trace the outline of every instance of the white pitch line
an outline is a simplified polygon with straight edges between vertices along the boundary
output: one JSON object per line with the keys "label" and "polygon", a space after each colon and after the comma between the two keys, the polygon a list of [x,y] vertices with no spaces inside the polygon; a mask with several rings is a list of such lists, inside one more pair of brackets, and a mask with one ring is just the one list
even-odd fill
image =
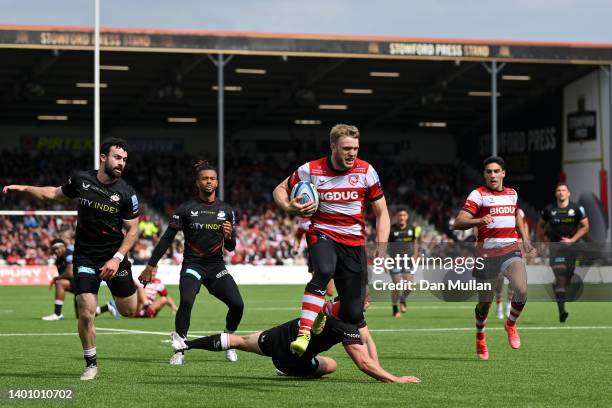
{"label": "white pitch line", "polygon": [[[465,305],[457,306],[418,306],[408,305],[408,311],[413,310],[422,310],[445,309],[474,309],[474,306],[463,306]],[[256,311],[272,311],[295,310],[299,310],[301,305],[297,305],[294,307],[252,307],[247,310]],[[388,306],[369,306],[368,310],[381,310],[390,308]]]}
{"label": "white pitch line", "polygon": [[[454,328],[418,328],[396,329],[370,329],[369,332],[441,332],[464,331],[475,331],[474,327],[456,327]],[[612,329],[612,326],[561,326],[529,327],[519,326],[519,330],[524,330],[605,330]],[[505,330],[501,327],[486,327],[486,331],[496,330]]]}
{"label": "white pitch line", "polygon": [[[475,329],[471,327],[454,327],[450,328],[422,328],[388,329],[370,329],[370,332],[390,333],[397,332],[446,332],[469,331],[474,331]],[[536,326],[534,327],[520,327],[521,330],[611,330],[612,326]],[[104,328],[96,328],[104,332],[96,334],[101,335],[140,335],[147,334],[169,336],[170,332],[160,332],[122,329]],[[78,334],[76,332],[72,333],[0,333],[0,337],[17,336],[73,336]],[[221,332],[217,330],[207,330],[205,331],[192,331],[190,336],[201,334],[215,334]],[[235,332],[237,333],[252,333],[268,329],[254,329],[252,330],[241,330]],[[492,331],[504,330],[501,327],[487,327],[487,331]]]}
{"label": "white pitch line", "polygon": [[[77,336],[79,332],[73,332],[71,333],[0,333],[0,337],[4,337],[25,336]],[[133,333],[106,333],[97,333],[97,335],[128,335]]]}

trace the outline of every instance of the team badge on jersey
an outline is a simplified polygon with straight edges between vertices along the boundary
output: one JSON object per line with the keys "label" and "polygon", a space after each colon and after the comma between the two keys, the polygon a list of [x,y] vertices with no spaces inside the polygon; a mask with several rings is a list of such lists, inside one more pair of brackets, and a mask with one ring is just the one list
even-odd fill
{"label": "team badge on jersey", "polygon": [[119,195],[115,193],[116,194],[114,194],[110,196],[110,200],[114,202],[118,202],[120,200],[120,196]]}
{"label": "team badge on jersey", "polygon": [[574,209],[570,209],[568,212],[569,217],[570,216],[574,216],[575,214],[575,213]]}
{"label": "team badge on jersey", "polygon": [[194,217],[198,216],[198,213],[200,212],[196,211],[191,211],[191,216]]}
{"label": "team badge on jersey", "polygon": [[84,182],[82,184],[83,189],[88,190],[91,185],[91,184]]}
{"label": "team badge on jersey", "polygon": [[348,181],[349,179],[349,183],[354,186],[358,184],[359,180],[359,176],[357,175],[350,175]]}
{"label": "team badge on jersey", "polygon": [[221,220],[225,220],[226,218],[226,213],[222,210],[220,210],[217,214],[217,219]]}

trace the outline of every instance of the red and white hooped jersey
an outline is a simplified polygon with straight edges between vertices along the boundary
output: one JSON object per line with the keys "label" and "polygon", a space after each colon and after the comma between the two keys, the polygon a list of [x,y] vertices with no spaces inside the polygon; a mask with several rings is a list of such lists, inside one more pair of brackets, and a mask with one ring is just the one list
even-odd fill
{"label": "red and white hooped jersey", "polygon": [[332,169],[331,160],[328,156],[306,163],[298,168],[289,179],[289,188],[291,189],[300,181],[309,181],[316,187],[319,195],[319,207],[312,217],[309,232],[321,232],[340,244],[351,246],[365,245],[365,202],[378,200],[384,196],[378,175],[372,166],[364,160],[357,159],[351,169],[343,172],[338,172]]}
{"label": "red and white hooped jersey", "polygon": [[[161,296],[167,296],[168,292],[163,283],[160,279],[155,278],[144,287],[145,294],[147,298],[150,303],[154,302],[158,293]],[[138,287],[143,288],[143,285],[139,281],[135,280],[135,285]]]}
{"label": "red and white hooped jersey", "polygon": [[481,252],[490,256],[498,256],[503,255],[512,251],[518,250],[518,235],[516,229],[516,214],[518,195],[514,189],[506,187],[501,191],[495,191],[483,186],[481,186],[471,192],[466,201],[462,209],[470,213],[476,218],[481,218],[488,214],[493,217],[493,222],[488,225],[482,225],[478,226],[477,248]]}

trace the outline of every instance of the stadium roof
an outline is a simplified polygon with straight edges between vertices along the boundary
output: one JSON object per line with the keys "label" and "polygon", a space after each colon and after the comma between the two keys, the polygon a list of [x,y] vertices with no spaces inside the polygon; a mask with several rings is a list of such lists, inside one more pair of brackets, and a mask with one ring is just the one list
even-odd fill
{"label": "stadium roof", "polygon": [[[422,126],[444,126],[457,135],[488,125],[490,108],[490,75],[482,64],[494,60],[507,63],[499,78],[499,107],[501,115],[514,112],[537,99],[552,95],[568,83],[612,61],[612,44],[589,44],[343,36],[119,29],[107,28],[101,33],[101,82],[107,86],[101,90],[103,130],[126,124],[157,126],[168,122],[169,118],[197,118],[199,124],[215,124],[217,107],[217,69],[210,59],[218,54],[234,55],[225,69],[226,97],[225,111],[228,131],[269,124],[293,126],[298,119],[311,124],[345,121],[365,127],[385,124],[407,128]],[[93,119],[93,92],[89,85],[93,80],[93,34],[91,28],[60,27],[0,26],[0,88],[2,92],[0,119],[4,123],[40,123],[39,117],[66,118],[71,123],[91,123]]]}

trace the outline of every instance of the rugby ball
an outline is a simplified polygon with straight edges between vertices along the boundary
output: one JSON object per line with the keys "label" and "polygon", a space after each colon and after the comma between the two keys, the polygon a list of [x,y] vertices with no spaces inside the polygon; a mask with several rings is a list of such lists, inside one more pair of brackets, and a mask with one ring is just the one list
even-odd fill
{"label": "rugby ball", "polygon": [[300,201],[301,204],[305,204],[313,200],[315,204],[315,211],[318,207],[319,203],[319,196],[316,188],[313,184],[308,181],[299,181],[293,188],[290,195],[290,201],[302,195],[302,199]]}

